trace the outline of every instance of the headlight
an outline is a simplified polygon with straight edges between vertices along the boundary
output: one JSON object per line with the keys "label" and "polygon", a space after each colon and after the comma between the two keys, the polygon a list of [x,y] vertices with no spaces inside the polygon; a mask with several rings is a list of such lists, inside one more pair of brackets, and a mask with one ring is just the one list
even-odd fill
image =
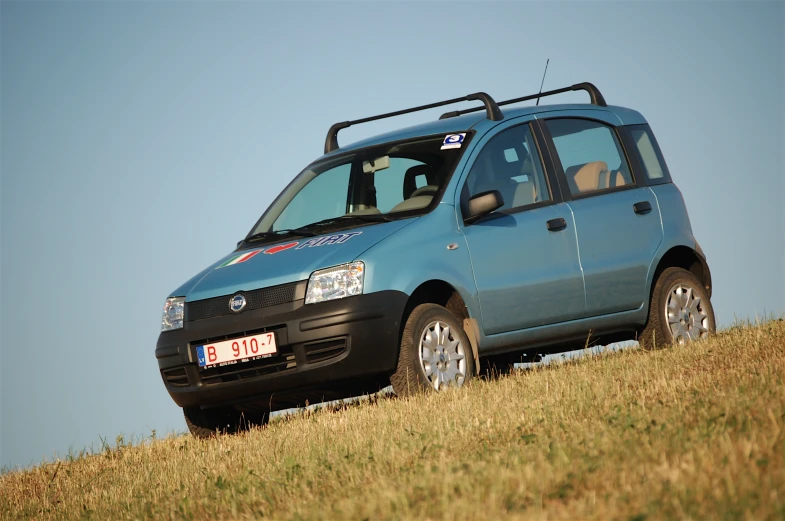
{"label": "headlight", "polygon": [[308,304],[343,298],[349,296],[362,294],[364,281],[364,263],[360,261],[349,263],[314,272],[309,279],[306,294],[305,303]]}
{"label": "headlight", "polygon": [[166,300],[163,311],[162,322],[162,332],[183,328],[185,297],[171,297]]}

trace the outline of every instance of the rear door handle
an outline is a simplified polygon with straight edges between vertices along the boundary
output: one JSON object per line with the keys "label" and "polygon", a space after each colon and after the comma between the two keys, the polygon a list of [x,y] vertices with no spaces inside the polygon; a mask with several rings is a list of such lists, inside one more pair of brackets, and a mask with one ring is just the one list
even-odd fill
{"label": "rear door handle", "polygon": [[550,231],[559,231],[565,229],[567,226],[567,221],[563,218],[558,218],[547,221],[547,229]]}
{"label": "rear door handle", "polygon": [[634,204],[633,207],[635,213],[641,215],[646,214],[652,211],[652,205],[647,201],[643,201]]}

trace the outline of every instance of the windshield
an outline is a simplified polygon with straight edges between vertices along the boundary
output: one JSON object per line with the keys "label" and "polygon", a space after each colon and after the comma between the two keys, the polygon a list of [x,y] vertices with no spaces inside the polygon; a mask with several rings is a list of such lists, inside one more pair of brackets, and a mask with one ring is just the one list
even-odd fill
{"label": "windshield", "polygon": [[442,135],[398,143],[366,148],[355,153],[312,165],[300,174],[281,194],[263,216],[249,236],[279,233],[305,228],[316,223],[339,221],[347,225],[360,225],[367,221],[379,221],[422,214],[433,208],[466,146],[443,148],[446,136]]}

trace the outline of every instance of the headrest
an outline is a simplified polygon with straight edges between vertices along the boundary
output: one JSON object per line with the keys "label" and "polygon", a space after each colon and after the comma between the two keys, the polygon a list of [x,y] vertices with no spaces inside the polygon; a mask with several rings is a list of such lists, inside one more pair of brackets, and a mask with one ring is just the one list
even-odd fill
{"label": "headrest", "polygon": [[[486,152],[489,163],[487,166],[493,170],[490,174],[495,180],[506,181],[508,178],[523,174],[522,170],[528,158],[530,168],[531,166],[529,156],[527,151],[522,142],[521,138],[517,132],[502,132],[496,136],[491,140],[486,148]],[[508,158],[506,150],[513,150],[515,154]]]}
{"label": "headrest", "polygon": [[600,177],[603,172],[608,173],[608,167],[606,163],[601,161],[595,161],[581,165],[575,165],[570,167],[565,171],[565,175],[574,193],[576,188],[578,193],[583,193],[593,191],[599,189]]}
{"label": "headrest", "polygon": [[521,166],[520,174],[529,176],[529,180],[532,180],[535,173],[534,166],[531,156],[527,155],[524,159]]}
{"label": "headrest", "polygon": [[416,180],[417,176],[421,175],[425,175],[427,185],[439,185],[436,173],[432,167],[428,165],[417,165],[408,169],[404,175],[403,192],[404,200],[409,199],[417,189]]}

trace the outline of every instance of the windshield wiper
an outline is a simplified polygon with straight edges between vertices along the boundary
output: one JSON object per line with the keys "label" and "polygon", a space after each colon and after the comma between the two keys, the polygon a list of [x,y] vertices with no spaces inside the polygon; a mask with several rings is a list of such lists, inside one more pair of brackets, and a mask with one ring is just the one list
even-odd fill
{"label": "windshield wiper", "polygon": [[278,231],[259,232],[244,238],[243,242],[251,242],[262,239],[274,237],[284,237],[288,235],[292,235],[304,237],[312,237],[316,235],[314,232],[312,232],[298,228],[299,229],[276,230]]}
{"label": "windshield wiper", "polygon": [[314,237],[316,233],[307,229],[316,226],[323,226],[343,221],[383,222],[388,222],[393,220],[381,214],[348,214],[340,216],[329,218],[302,226],[294,229],[290,229],[255,233],[245,238],[243,242],[247,243],[262,239],[274,237],[283,237],[289,235],[304,237]]}
{"label": "windshield wiper", "polygon": [[389,222],[393,220],[381,214],[347,214],[336,217],[334,217],[308,224],[296,229],[298,231],[302,231],[314,226],[323,226],[343,221],[349,221],[378,222]]}

